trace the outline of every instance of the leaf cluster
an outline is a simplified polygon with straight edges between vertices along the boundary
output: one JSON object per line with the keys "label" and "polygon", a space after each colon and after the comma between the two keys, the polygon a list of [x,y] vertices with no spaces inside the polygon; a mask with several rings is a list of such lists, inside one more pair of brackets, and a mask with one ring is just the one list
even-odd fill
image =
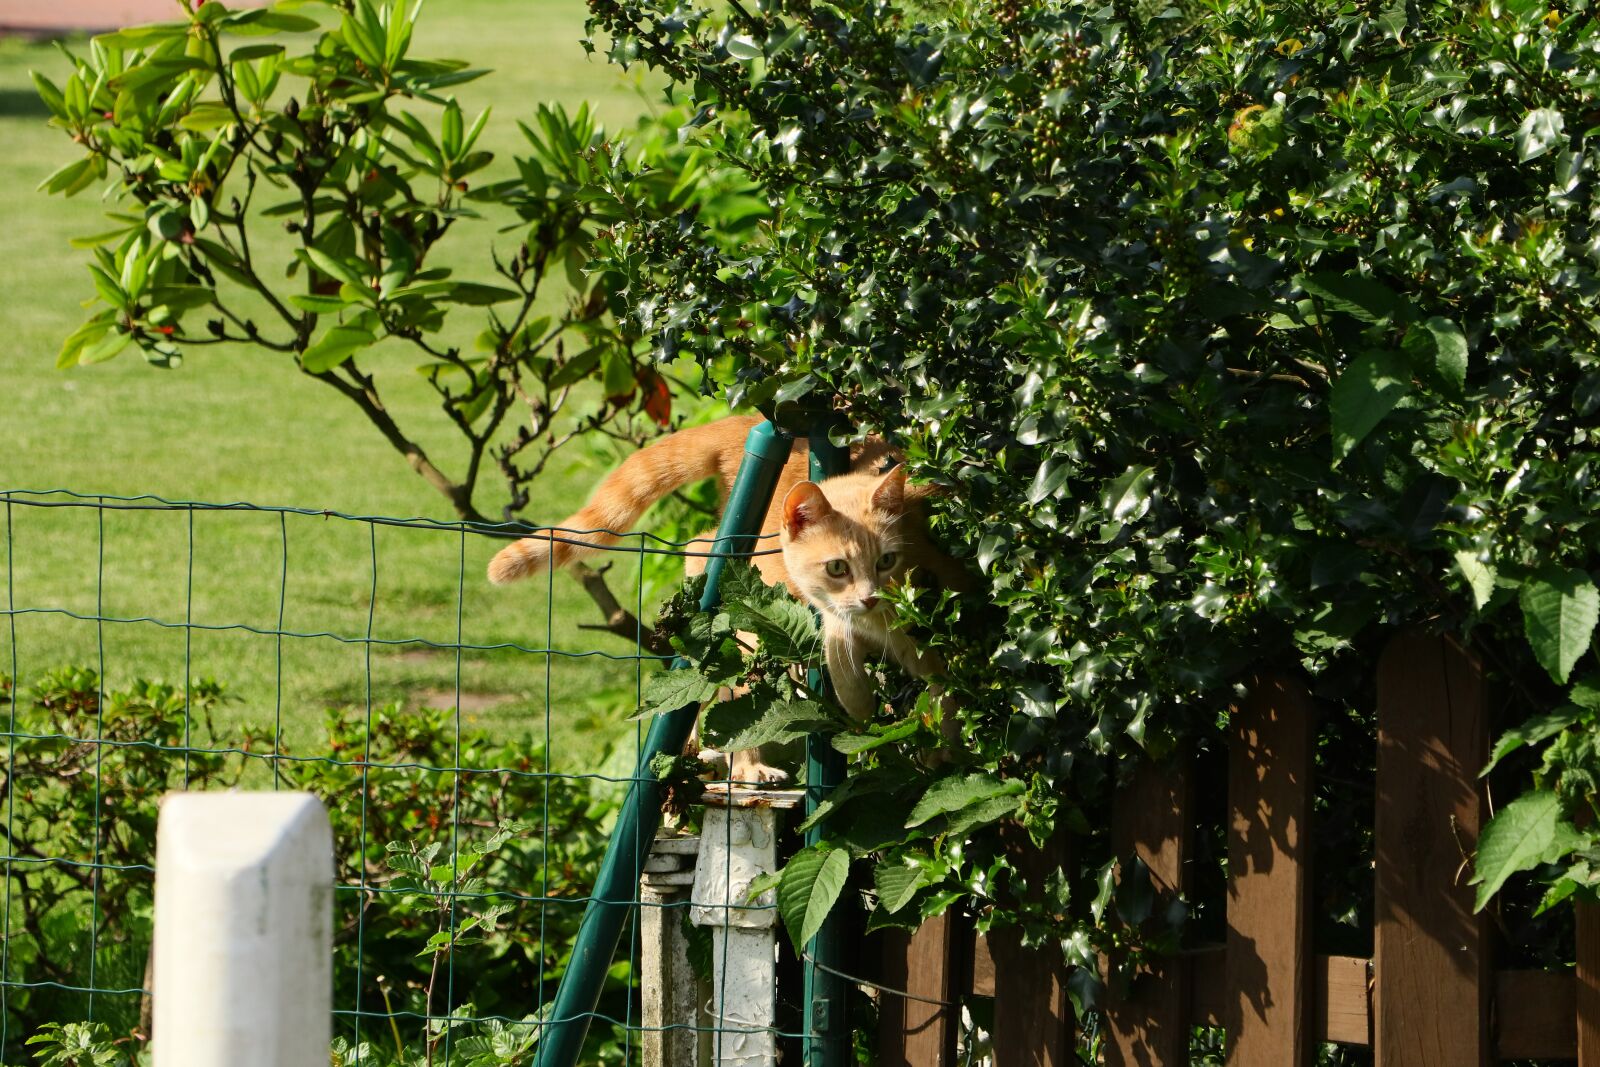
{"label": "leaf cluster", "polygon": [[[867,722],[854,722],[826,698],[814,673],[821,660],[821,634],[812,610],[779,586],[767,586],[754,566],[738,561],[723,569],[716,608],[698,611],[704,579],[691,579],[668,608],[662,623],[679,658],[674,668],[652,676],[643,689],[641,716],[703,706],[701,738],[729,752],[817,736],[856,761],[847,780],[829,793],[799,827],[802,831],[822,827],[827,842],[798,852],[778,872],[751,885],[752,898],[775,888],[778,911],[799,953],[841,897],[852,860],[876,855],[871,926],[913,926],[966,895],[948,883],[970,869],[968,855],[984,853],[985,845],[971,846],[972,837],[1010,817],[1040,828],[1039,812],[1054,808],[1038,781],[1001,777],[958,760],[926,759],[920,751],[939,745],[942,710],[930,692],[902,689],[901,710]],[[992,882],[1009,864],[989,843],[988,876]],[[916,600],[910,599],[905,614],[916,616]]]}

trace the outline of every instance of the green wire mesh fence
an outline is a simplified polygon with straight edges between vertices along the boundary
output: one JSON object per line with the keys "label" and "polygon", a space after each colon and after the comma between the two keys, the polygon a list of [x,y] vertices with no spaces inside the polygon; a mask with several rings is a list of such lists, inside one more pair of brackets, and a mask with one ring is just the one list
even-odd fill
{"label": "green wire mesh fence", "polygon": [[[182,788],[306,789],[325,800],[336,834],[335,1057],[347,1063],[525,1063],[536,1051],[620,798],[634,777],[643,724],[619,726],[660,657],[616,641],[608,652],[573,623],[588,604],[574,582],[551,574],[518,590],[490,592],[482,565],[503,540],[530,528],[335,513],[323,510],[3,489],[6,616],[0,632],[0,714],[5,714],[3,899],[0,903],[0,1062],[26,1062],[24,1043],[50,1024],[83,1021],[130,1053],[148,1039],[150,914],[156,810],[162,792]],[[637,908],[595,1010],[582,1063],[640,1062]],[[612,583],[632,583],[624,602],[644,619],[650,567],[707,547],[632,533],[613,551]]]}

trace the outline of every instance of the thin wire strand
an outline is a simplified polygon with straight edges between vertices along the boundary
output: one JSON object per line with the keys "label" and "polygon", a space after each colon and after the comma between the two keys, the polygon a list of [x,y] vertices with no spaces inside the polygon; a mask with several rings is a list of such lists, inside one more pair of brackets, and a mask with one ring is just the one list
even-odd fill
{"label": "thin wire strand", "polygon": [[[103,746],[97,745],[95,749],[95,770],[92,845],[92,860],[96,867],[91,873],[91,893],[92,899],[89,950],[87,1020],[93,1023],[98,951],[98,934],[100,907],[100,862],[101,828],[103,824]],[[104,623],[96,623],[97,648],[96,741],[104,739],[105,665]],[[103,615],[105,536],[103,510],[97,510],[96,595],[96,615]]]}
{"label": "thin wire strand", "polygon": [[[742,559],[781,553],[781,547],[744,551],[686,551],[692,545],[715,545],[715,537],[696,537],[676,542],[647,532],[619,530],[604,527],[578,528],[533,525],[521,522],[490,523],[461,520],[450,521],[343,513],[331,510],[261,505],[246,502],[218,503],[191,501],[174,501],[152,495],[122,496],[107,494],[86,495],[63,489],[34,490],[19,488],[4,490],[7,496],[16,500],[20,505],[44,508],[90,508],[100,511],[155,511],[188,510],[203,512],[235,511],[307,516],[385,526],[444,532],[461,530],[499,539],[518,539],[534,535],[558,544],[570,544],[597,552],[633,552],[624,545],[602,544],[576,538],[604,535],[620,539],[638,537],[654,542],[658,547],[641,549],[646,553],[686,558],[726,556]],[[777,543],[778,533],[753,535],[748,540]],[[37,499],[61,495],[65,500]]]}
{"label": "thin wire strand", "polygon": [[289,568],[289,559],[287,525],[287,515],[280,513],[278,517],[280,534],[280,584],[275,642],[274,661],[275,682],[274,687],[274,724],[272,777],[274,790],[280,788],[282,781],[279,762],[282,752],[283,730],[282,720],[283,688],[283,637]]}
{"label": "thin wire strand", "polygon": [[[454,763],[461,764],[462,649],[466,562],[466,531],[462,530],[459,541],[458,580],[456,595],[456,652],[454,670]],[[452,886],[459,884],[461,775],[452,775],[451,824],[451,852]],[[447,956],[447,981],[446,1010],[452,1010],[455,1003],[455,942],[457,935],[457,896],[452,896],[449,903],[449,930],[451,939]],[[451,1063],[453,1027],[446,1027],[444,1043],[445,1067]]]}
{"label": "thin wire strand", "polygon": [[906,999],[943,1007],[955,1008],[959,1006],[959,1001],[948,1001],[919,995],[836,969],[819,961],[810,954],[802,951],[800,955],[802,960],[828,973],[857,985]]}
{"label": "thin wire strand", "polygon": [[[298,756],[288,753],[278,754],[224,746],[212,747],[194,746],[190,751],[198,755],[233,755],[269,762],[317,763],[335,767],[366,768],[382,771],[412,770],[431,773],[473,775],[504,775],[523,778],[603,782],[617,784],[630,784],[656,780],[649,777],[607,775],[599,772],[548,772],[509,767],[444,766],[411,761],[386,763],[361,760],[342,760],[327,756]],[[48,740],[114,749],[125,748],[140,748],[181,754],[182,747],[165,745],[152,741],[85,737],[56,733],[36,733],[0,731],[0,738],[9,737],[24,740]],[[758,783],[740,781],[740,785],[754,785]]]}
{"label": "thin wire strand", "polygon": [[[5,614],[15,616],[38,615],[55,615],[86,622],[122,624],[147,624],[169,629],[189,629],[205,631],[240,631],[262,636],[273,636],[309,639],[330,639],[344,644],[393,647],[414,645],[440,651],[456,649],[457,645],[418,637],[388,638],[336,634],[331,632],[271,630],[242,623],[216,624],[174,622],[150,617],[109,616],[101,614],[83,614],[66,609],[32,607],[6,610]],[[489,644],[468,644],[461,646],[468,651],[493,651],[512,650],[535,655],[550,655],[573,659],[602,658],[617,661],[645,660],[658,662],[668,660],[670,656],[650,653],[618,654],[594,650],[577,652],[552,648],[532,648],[511,642]]]}
{"label": "thin wire strand", "polygon": [[[369,642],[365,647],[365,718],[363,764],[361,772],[360,829],[356,858],[362,894],[357,901],[357,944],[355,974],[355,1004],[357,1013],[355,1027],[356,1067],[360,1067],[361,1029],[361,1009],[363,993],[367,875],[369,780],[372,743],[372,647]],[[372,524],[369,528],[369,548],[371,571],[367,632],[370,639],[374,626],[378,588],[377,526]]]}
{"label": "thin wire strand", "polygon": [[188,791],[191,778],[192,715],[191,700],[193,616],[193,581],[195,548],[194,527],[194,511],[187,511],[187,562],[185,592],[184,657],[183,683],[184,743],[183,788]]}
{"label": "thin wire strand", "polygon": [[[10,981],[11,915],[13,868],[8,857],[4,862],[4,911],[0,926],[0,983]],[[13,614],[10,618],[10,703],[8,717],[9,734],[16,735],[18,707],[21,699],[21,681],[19,673],[18,640],[16,619]],[[17,790],[11,786],[16,780],[16,740],[7,743],[7,791],[6,833],[8,842],[15,841],[15,798]],[[14,516],[10,498],[6,498],[6,579],[8,608],[15,607],[14,560]],[[9,1038],[10,999],[9,986],[0,986],[0,1058],[4,1057]]]}

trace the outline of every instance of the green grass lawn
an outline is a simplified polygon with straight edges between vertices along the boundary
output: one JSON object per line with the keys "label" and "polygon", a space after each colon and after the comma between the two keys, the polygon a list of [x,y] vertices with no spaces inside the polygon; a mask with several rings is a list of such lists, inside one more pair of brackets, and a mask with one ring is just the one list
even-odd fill
{"label": "green grass lawn", "polygon": [[[8,511],[14,607],[215,626],[201,630],[30,613],[0,620],[0,673],[15,670],[23,685],[54,665],[103,663],[111,685],[139,676],[212,675],[232,686],[234,719],[270,723],[280,711],[291,747],[312,749],[325,708],[395,702],[451,706],[457,693],[457,656],[420,642],[465,643],[629,655],[627,643],[578,629],[597,614],[576,584],[564,576],[509,590],[491,590],[481,575],[495,543],[454,533],[397,529],[324,518],[255,513],[197,513],[175,512],[37,508],[16,503]],[[0,489],[70,489],[84,493],[283,505],[361,514],[453,518],[448,508],[343,398],[294,370],[280,354],[241,348],[196,349],[176,371],[154,370],[130,350],[110,363],[63,372],[53,368],[60,342],[85,316],[88,253],[69,248],[69,238],[99,231],[103,205],[92,191],[68,201],[34,192],[42,179],[73,156],[73,144],[46,123],[29,81],[30,68],[63,79],[67,62],[49,45],[0,40],[0,437]],[[494,106],[485,146],[501,154],[521,148],[516,123],[542,101],[592,102],[610,129],[621,129],[661,98],[582,48],[582,0],[451,0],[426,7],[414,54],[465,58],[496,73],[458,91],[467,112]],[[581,658],[508,650],[464,653],[459,668],[464,723],[504,734],[552,732],[555,767],[588,771],[603,742],[632,731],[618,712],[632,701],[636,664],[595,655]],[[375,365],[393,413],[449,472],[460,460],[435,400],[411,369],[416,360],[397,351],[379,353]],[[617,456],[605,446],[578,446],[545,473],[527,518],[552,522],[572,510]],[[493,227],[452,233],[447,261],[485,278]],[[626,603],[636,598],[635,569],[618,564],[613,586]],[[242,629],[275,630],[283,630],[357,638],[278,637]],[[489,492],[479,505],[492,513],[501,503]],[[365,645],[370,634],[391,644]]]}

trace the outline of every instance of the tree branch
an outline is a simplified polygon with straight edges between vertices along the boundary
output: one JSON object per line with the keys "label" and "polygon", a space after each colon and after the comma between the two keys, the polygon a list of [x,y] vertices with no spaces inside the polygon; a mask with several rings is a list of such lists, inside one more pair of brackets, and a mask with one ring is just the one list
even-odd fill
{"label": "tree branch", "polygon": [[568,567],[606,618],[603,625],[580,624],[580,629],[612,633],[631,641],[636,641],[645,651],[662,656],[671,654],[670,645],[662,634],[646,630],[635,616],[619,603],[609,589],[604,576],[610,565],[596,569],[581,563],[574,563]]}
{"label": "tree branch", "polygon": [[331,370],[311,374],[335,389],[353,402],[396,451],[400,452],[410,466],[451,503],[459,518],[467,521],[482,522],[484,518],[472,504],[470,488],[453,481],[431,461],[421,446],[407,437],[386,410],[370,378],[350,370],[355,382],[347,382]]}

